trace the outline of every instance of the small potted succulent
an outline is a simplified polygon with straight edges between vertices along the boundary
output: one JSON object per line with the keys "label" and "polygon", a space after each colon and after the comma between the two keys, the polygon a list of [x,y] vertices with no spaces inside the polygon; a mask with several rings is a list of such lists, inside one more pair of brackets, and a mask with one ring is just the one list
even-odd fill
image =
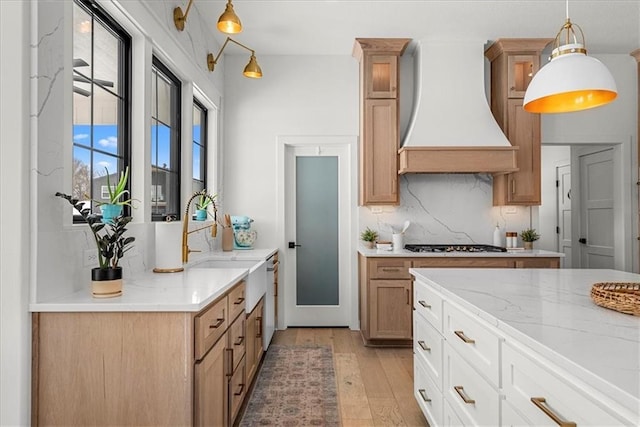
{"label": "small potted succulent", "polygon": [[378,233],[368,227],[363,231],[362,230],[360,237],[363,242],[365,242],[365,246],[370,249],[373,249],[375,243],[378,238]]}
{"label": "small potted succulent", "polygon": [[524,230],[520,233],[524,246],[525,249],[529,249],[529,250],[533,248],[533,242],[539,239],[540,237],[536,230],[532,228],[529,228]]}
{"label": "small potted succulent", "polygon": [[209,206],[213,203],[213,199],[216,196],[210,196],[207,194],[201,194],[195,204],[196,210],[196,221],[205,221],[207,218],[207,210]]}
{"label": "small potted succulent", "polygon": [[129,174],[129,170],[128,166],[122,173],[121,171],[118,182],[114,187],[110,184],[109,171],[105,166],[107,187],[109,195],[109,201],[105,203],[105,202],[96,201],[97,206],[100,206],[102,214],[102,223],[110,223],[114,217],[120,216],[125,205],[131,206],[131,199],[125,198],[125,197],[129,192],[126,188]]}

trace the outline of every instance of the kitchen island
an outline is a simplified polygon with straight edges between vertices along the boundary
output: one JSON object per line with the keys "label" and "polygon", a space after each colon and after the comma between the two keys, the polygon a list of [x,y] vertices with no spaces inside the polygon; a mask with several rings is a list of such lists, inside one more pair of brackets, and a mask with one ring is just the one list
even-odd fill
{"label": "kitchen island", "polygon": [[571,421],[581,425],[640,425],[640,318],[599,307],[590,300],[590,288],[596,282],[640,282],[640,275],[611,270],[535,269],[410,269],[415,279],[414,305],[415,395],[431,425],[466,422],[496,425],[531,425],[552,424],[558,420]]}
{"label": "kitchen island", "polygon": [[[251,251],[215,252],[200,254],[187,264],[183,272],[171,273],[142,272],[125,279],[122,296],[104,299],[92,298],[89,286],[69,295],[31,304],[33,332],[32,395],[32,425],[233,425],[263,352],[263,331],[268,321],[263,320],[264,298],[268,296],[266,259],[276,255],[277,249]],[[234,265],[236,260],[240,268],[225,268]]]}

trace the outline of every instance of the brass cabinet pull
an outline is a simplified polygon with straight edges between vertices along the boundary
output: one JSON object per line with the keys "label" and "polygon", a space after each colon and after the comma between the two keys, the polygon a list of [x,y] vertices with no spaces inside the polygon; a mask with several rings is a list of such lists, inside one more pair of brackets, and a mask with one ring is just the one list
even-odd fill
{"label": "brass cabinet pull", "polygon": [[235,343],[233,344],[237,346],[237,345],[241,345],[243,342],[245,337],[243,336],[239,336]]}
{"label": "brass cabinet pull", "polygon": [[242,394],[243,390],[245,385],[243,384],[239,384],[239,388],[238,391],[234,392],[234,395],[238,396]]}
{"label": "brass cabinet pull", "polygon": [[244,297],[240,297],[233,303],[236,305],[238,305],[242,303],[245,299]]}
{"label": "brass cabinet pull", "polygon": [[543,397],[533,397],[530,399],[533,403],[533,404],[541,410],[557,424],[562,427],[576,427],[576,422],[567,421],[557,414],[550,408],[546,404],[546,399]]}
{"label": "brass cabinet pull", "polygon": [[226,348],[225,350],[227,353],[227,371],[226,376],[230,378],[233,374],[233,364],[234,366],[233,359],[233,349],[231,348]]}
{"label": "brass cabinet pull", "polygon": [[256,323],[258,323],[257,330],[256,338],[258,338],[262,337],[262,321],[263,323],[262,317],[257,317],[256,319]]}
{"label": "brass cabinet pull", "polygon": [[454,386],[454,389],[464,402],[464,403],[469,404],[475,404],[475,400],[469,398],[464,391],[464,390],[463,386]]}
{"label": "brass cabinet pull", "polygon": [[431,402],[431,399],[427,396],[426,391],[425,389],[419,389],[418,391],[421,396],[423,400],[423,401],[427,402]]}
{"label": "brass cabinet pull", "polygon": [[431,351],[431,348],[426,345],[425,341],[418,341],[419,346],[425,351]]}
{"label": "brass cabinet pull", "polygon": [[208,326],[211,329],[215,329],[221,326],[225,319],[223,318],[218,318],[216,323]]}
{"label": "brass cabinet pull", "polygon": [[461,331],[454,331],[455,335],[456,335],[462,340],[466,343],[472,344],[476,341],[466,336],[463,331],[459,330]]}
{"label": "brass cabinet pull", "polygon": [[426,308],[430,309],[431,307],[432,306],[428,304],[423,300],[419,300],[419,304],[425,308]]}

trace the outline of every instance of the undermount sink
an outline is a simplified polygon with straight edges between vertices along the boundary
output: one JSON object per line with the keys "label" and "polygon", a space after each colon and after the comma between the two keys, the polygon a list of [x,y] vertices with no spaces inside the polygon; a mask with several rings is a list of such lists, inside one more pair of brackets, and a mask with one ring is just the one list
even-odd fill
{"label": "undermount sink", "polygon": [[262,296],[266,293],[267,287],[267,269],[265,260],[228,260],[206,259],[192,264],[189,268],[210,268],[217,269],[224,268],[245,269],[249,269],[249,274],[246,279],[246,292],[245,299],[247,313],[251,312]]}

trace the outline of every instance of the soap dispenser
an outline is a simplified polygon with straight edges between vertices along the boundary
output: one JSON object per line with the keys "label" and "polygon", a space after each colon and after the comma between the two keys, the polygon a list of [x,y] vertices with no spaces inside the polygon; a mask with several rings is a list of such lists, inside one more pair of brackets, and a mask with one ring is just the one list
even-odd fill
{"label": "soap dispenser", "polygon": [[495,246],[502,247],[502,242],[501,231],[498,223],[496,226],[493,235],[493,245]]}

